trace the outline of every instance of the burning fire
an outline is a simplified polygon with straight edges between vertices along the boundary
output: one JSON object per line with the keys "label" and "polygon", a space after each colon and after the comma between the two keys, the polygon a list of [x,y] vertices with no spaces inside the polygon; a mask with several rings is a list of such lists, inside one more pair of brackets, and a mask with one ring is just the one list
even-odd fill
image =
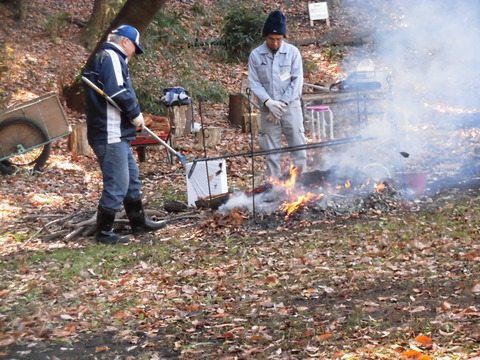
{"label": "burning fire", "polygon": [[[333,187],[329,184],[325,182],[325,189],[318,187],[319,192],[315,193],[310,191],[300,193],[300,189],[296,188],[296,184],[300,174],[298,167],[292,166],[290,169],[290,178],[284,181],[272,178],[269,179],[272,184],[284,189],[286,195],[288,195],[289,199],[284,201],[280,208],[285,214],[285,218],[289,218],[288,217],[306,204],[319,200],[325,196],[325,192],[335,193],[338,194],[340,190],[352,188],[350,180],[347,180],[344,185],[337,185]],[[378,184],[374,182],[373,187],[376,191],[380,192],[385,189],[385,185],[383,182]],[[361,187],[367,186],[370,182],[370,178],[365,185],[364,183]]]}
{"label": "burning fire", "polygon": [[380,184],[375,183],[374,186],[375,190],[379,191],[379,192],[383,190],[385,188],[385,184],[383,182]]}
{"label": "burning fire", "polygon": [[291,214],[297,210],[306,203],[318,200],[324,196],[324,194],[321,194],[317,195],[310,192],[306,192],[308,193],[303,195],[298,195],[296,199],[290,202],[286,201],[282,204],[281,209],[283,211],[286,213],[286,218],[288,218]]}
{"label": "burning fire", "polygon": [[300,208],[305,204],[311,202],[321,199],[324,195],[323,193],[317,194],[312,192],[308,192],[304,194],[295,194],[295,187],[299,174],[299,170],[297,166],[291,166],[290,171],[290,178],[283,182],[275,179],[270,179],[273,184],[285,189],[285,193],[289,196],[289,200],[284,201],[280,209],[286,214],[285,217],[287,218],[293,213]]}

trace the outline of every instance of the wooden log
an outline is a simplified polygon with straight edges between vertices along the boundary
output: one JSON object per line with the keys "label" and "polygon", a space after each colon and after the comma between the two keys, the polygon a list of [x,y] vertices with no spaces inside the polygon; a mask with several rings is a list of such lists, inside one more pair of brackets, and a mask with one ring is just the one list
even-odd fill
{"label": "wooden log", "polygon": [[206,127],[198,133],[198,145],[201,146],[214,146],[220,143],[221,135],[221,128],[217,127]]}
{"label": "wooden log", "polygon": [[169,118],[160,116],[158,116],[151,114],[145,114],[144,112],[144,118],[145,126],[146,126],[151,130],[155,132],[157,136],[168,136],[170,132],[170,122]]}
{"label": "wooden log", "polygon": [[243,72],[241,76],[241,93],[246,94],[249,87],[248,74],[248,72]]}
{"label": "wooden log", "polygon": [[172,137],[179,137],[187,135],[191,132],[191,126],[193,119],[192,109],[192,105],[190,104],[188,105],[172,106],[168,108],[168,115],[170,122],[171,129],[171,133]]}
{"label": "wooden log", "polygon": [[233,93],[229,95],[229,122],[234,125],[241,127],[242,125],[242,117],[244,113],[248,113],[249,111],[248,99],[247,99],[240,93]]}
{"label": "wooden log", "polygon": [[244,133],[248,133],[252,132],[255,135],[259,133],[260,129],[261,118],[260,113],[244,113],[242,117],[242,130]]}
{"label": "wooden log", "polygon": [[69,151],[77,155],[89,155],[93,154],[93,151],[88,143],[87,136],[87,128],[85,123],[81,123],[74,126],[71,133],[69,134],[68,141],[68,147]]}
{"label": "wooden log", "polygon": [[167,201],[164,205],[164,209],[168,212],[176,212],[174,213],[182,212],[186,211],[188,209],[188,205],[179,201],[171,200],[172,201]]}

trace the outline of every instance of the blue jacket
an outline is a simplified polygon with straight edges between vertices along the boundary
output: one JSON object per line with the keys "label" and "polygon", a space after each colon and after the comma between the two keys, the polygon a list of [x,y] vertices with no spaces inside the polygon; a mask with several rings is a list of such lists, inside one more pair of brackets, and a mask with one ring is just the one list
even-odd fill
{"label": "blue jacket", "polygon": [[125,140],[131,140],[135,137],[136,127],[129,121],[142,113],[130,79],[128,67],[126,59],[128,55],[117,45],[110,42],[106,42],[85,70],[83,75],[96,85],[116,103],[123,110],[121,112],[113,106],[104,98],[87,84],[85,84],[84,88],[86,96],[87,116],[87,136],[90,144],[96,144],[115,143]]}

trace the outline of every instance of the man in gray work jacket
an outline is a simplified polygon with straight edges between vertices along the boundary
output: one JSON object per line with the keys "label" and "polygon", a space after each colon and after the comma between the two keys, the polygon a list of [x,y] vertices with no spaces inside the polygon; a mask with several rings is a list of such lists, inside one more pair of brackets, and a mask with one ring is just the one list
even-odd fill
{"label": "man in gray work jacket", "polygon": [[88,65],[83,75],[113,100],[121,110],[115,107],[88,85],[84,86],[85,91],[87,110],[87,139],[98,159],[103,177],[103,191],[98,205],[96,238],[96,242],[112,244],[128,242],[128,238],[118,236],[113,230],[115,215],[123,204],[132,229],[133,233],[139,233],[157,230],[165,226],[165,222],[155,222],[145,217],[141,196],[141,186],[138,166],[133,156],[129,142],[136,137],[136,128],[144,125],[143,116],[129,75],[128,62],[134,55],[144,53],[139,43],[139,33],[133,26],[123,25],[113,31],[94,58]]}
{"label": "man in gray work jacket", "polygon": [[[286,22],[285,17],[281,11],[277,10],[271,12],[264,23],[263,34],[265,41],[251,52],[248,63],[248,75],[250,89],[263,104],[261,111],[261,133],[259,143],[262,150],[269,150],[281,148],[283,133],[289,146],[299,146],[305,144],[305,140],[301,100],[303,81],[303,68],[301,54],[295,46],[283,41],[286,34]],[[271,154],[266,157],[267,163],[267,175],[276,178],[281,177],[282,173],[280,158],[280,154]],[[299,167],[300,172],[306,167],[306,150],[292,151],[292,164]]]}

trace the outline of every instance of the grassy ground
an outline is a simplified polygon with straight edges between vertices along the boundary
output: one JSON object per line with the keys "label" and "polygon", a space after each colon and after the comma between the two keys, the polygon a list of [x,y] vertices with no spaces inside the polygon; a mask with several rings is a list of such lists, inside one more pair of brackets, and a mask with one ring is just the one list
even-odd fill
{"label": "grassy ground", "polygon": [[[420,353],[436,359],[468,359],[480,357],[479,332],[479,239],[480,219],[477,198],[459,203],[442,203],[417,211],[407,208],[394,214],[364,214],[358,218],[313,223],[286,231],[249,231],[247,227],[226,226],[220,231],[211,223],[183,223],[181,232],[170,232],[169,238],[144,237],[142,242],[130,246],[108,247],[86,243],[79,247],[20,253],[2,260],[0,267],[1,287],[0,345],[0,350],[6,358],[44,359],[48,355],[64,359],[159,359],[163,358],[200,359],[385,359],[418,358]],[[433,343],[414,342],[417,335],[426,335]]]}
{"label": "grassy ground", "polygon": [[[208,213],[201,221],[190,219],[172,224],[159,234],[144,236],[129,246],[107,247],[94,244],[92,238],[44,243],[37,237],[25,247],[13,245],[26,243],[42,225],[41,215],[64,215],[95,208],[102,187],[96,160],[70,156],[70,160],[56,157],[45,175],[33,177],[16,176],[1,178],[0,225],[0,358],[9,359],[219,359],[421,359],[478,359],[480,355],[479,310],[479,200],[477,194],[444,194],[436,198],[408,204],[394,212],[376,212],[328,221],[308,221],[280,226],[251,226],[238,211],[225,218],[214,218]],[[56,89],[55,84],[72,82],[88,53],[68,40],[80,29],[73,27],[54,40],[44,30],[40,48],[37,42],[40,23],[65,6],[65,2],[31,1],[31,19],[18,31],[6,7],[1,7],[0,17],[13,29],[9,34],[8,75],[3,86],[16,97],[4,96],[5,103]],[[196,66],[213,67],[212,74],[195,71],[164,52],[153,64],[145,59],[138,65],[152,71],[136,77],[137,88],[147,91],[150,82],[160,86],[156,78],[176,84],[187,75],[201,82],[185,85],[220,84],[236,92],[246,64],[209,64],[205,53],[181,57]],[[185,172],[166,163],[163,155],[149,153],[150,160],[141,166],[145,195],[153,195],[153,207],[160,208],[162,202],[185,195]],[[435,165],[443,159],[437,153],[456,154],[446,169],[456,174],[468,146],[454,138],[439,142],[430,126],[414,125],[425,130],[421,138],[428,150],[411,158]],[[334,47],[303,47],[306,68],[315,66],[305,79],[309,83],[329,84],[340,75]],[[220,149],[209,149],[208,156],[249,151],[249,138],[227,124]],[[226,124],[226,104],[206,105],[204,115],[207,125]],[[231,181],[246,185],[250,169],[247,163],[237,160],[229,166]],[[292,26],[291,38],[311,38],[305,12],[299,12],[300,26]],[[87,16],[91,2],[69,2],[68,9],[79,8],[71,16]],[[345,31],[344,10],[332,6],[333,25]],[[181,153],[188,152],[195,142],[189,137]],[[442,178],[446,170],[430,172],[430,178]],[[205,39],[219,35],[205,29],[200,33]],[[66,146],[58,140],[58,153],[66,154]],[[352,17],[358,23],[362,18],[355,10]],[[298,8],[307,2],[289,2]],[[69,57],[57,56],[69,48]],[[214,31],[215,27],[205,24],[201,27]],[[214,9],[214,2],[208,2],[207,10]],[[342,114],[335,110],[337,124]],[[45,6],[54,4],[53,8],[43,11]],[[437,122],[439,114],[430,117]]]}

